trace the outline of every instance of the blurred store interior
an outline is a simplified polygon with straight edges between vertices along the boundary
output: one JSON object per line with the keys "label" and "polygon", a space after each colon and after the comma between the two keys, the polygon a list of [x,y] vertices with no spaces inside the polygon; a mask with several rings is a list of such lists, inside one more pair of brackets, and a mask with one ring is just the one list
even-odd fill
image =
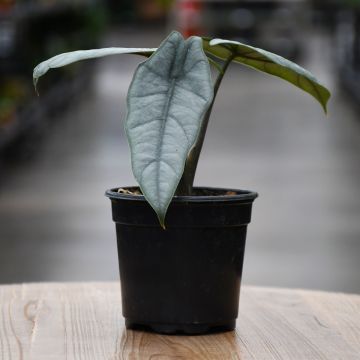
{"label": "blurred store interior", "polygon": [[252,222],[249,228],[243,276],[243,284],[327,290],[360,293],[360,0],[327,0],[218,0],[137,0],[107,1],[85,0],[0,0],[0,283],[49,281],[118,280],[118,265],[114,225],[111,219],[110,201],[103,195],[107,188],[135,184],[131,170],[129,150],[123,129],[123,122],[126,111],[126,92],[140,57],[125,55],[83,62],[49,72],[40,82],[40,97],[36,96],[32,83],[32,69],[39,62],[62,52],[112,46],[137,47],[156,47],[173,28],[188,36],[195,34],[239,40],[281,54],[309,69],[332,93],[327,117],[310,96],[280,80],[233,63],[225,79],[215,105],[196,178],[196,184],[256,190],[260,194],[254,205]]}

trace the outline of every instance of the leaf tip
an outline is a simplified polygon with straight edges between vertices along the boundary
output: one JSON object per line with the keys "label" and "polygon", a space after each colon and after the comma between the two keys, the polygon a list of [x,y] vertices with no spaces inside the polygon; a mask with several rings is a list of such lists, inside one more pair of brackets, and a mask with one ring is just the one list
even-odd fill
{"label": "leaf tip", "polygon": [[165,215],[163,214],[158,214],[158,217],[160,225],[163,230],[166,230],[165,219]]}
{"label": "leaf tip", "polygon": [[33,80],[34,89],[37,96],[40,96],[37,85],[38,83],[38,78],[34,77]]}
{"label": "leaf tip", "polygon": [[329,90],[327,88],[323,87],[323,88],[325,91],[325,99],[322,101],[321,102],[322,107],[326,116],[328,115],[328,108],[327,108],[329,100],[331,96],[331,94]]}
{"label": "leaf tip", "polygon": [[325,103],[323,106],[324,113],[327,117],[328,115],[328,111],[327,106]]}

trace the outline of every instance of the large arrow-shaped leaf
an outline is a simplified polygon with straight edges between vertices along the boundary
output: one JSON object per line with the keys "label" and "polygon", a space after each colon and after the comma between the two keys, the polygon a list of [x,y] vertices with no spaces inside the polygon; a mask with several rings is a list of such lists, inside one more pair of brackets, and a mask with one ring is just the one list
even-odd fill
{"label": "large arrow-shaped leaf", "polygon": [[209,106],[213,97],[213,89],[208,60],[202,49],[202,40],[195,36],[185,41],[179,33],[173,32],[161,45],[157,51],[146,61],[139,65],[130,86],[127,99],[128,105],[128,113],[125,126],[131,150],[133,172],[145,197],[157,213],[162,226],[164,226],[164,220],[167,209],[183,173],[186,158],[197,137],[203,115]]}
{"label": "large arrow-shaped leaf", "polygon": [[215,39],[211,40],[207,38],[203,38],[203,45],[206,52],[224,60],[231,58],[235,61],[269,74],[279,77],[289,82],[310,94],[320,102],[325,112],[327,103],[330,96],[330,92],[318,82],[316,78],[308,71],[296,64],[280,56],[264,50],[240,43],[241,42],[219,39]]}
{"label": "large arrow-shaped leaf", "polygon": [[126,48],[110,47],[112,48],[107,48],[88,50],[81,50],[59,54],[47,60],[42,62],[35,67],[33,73],[33,79],[35,88],[40,77],[47,73],[51,68],[57,68],[65,66],[73,63],[79,61],[89,59],[98,58],[111,55],[126,54],[137,54],[146,56],[150,56],[156,49],[152,48]]}

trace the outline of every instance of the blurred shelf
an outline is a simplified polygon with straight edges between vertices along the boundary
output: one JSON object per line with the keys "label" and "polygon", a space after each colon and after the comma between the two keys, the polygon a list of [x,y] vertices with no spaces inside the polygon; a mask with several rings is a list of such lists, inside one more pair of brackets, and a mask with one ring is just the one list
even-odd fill
{"label": "blurred shelf", "polygon": [[336,18],[334,40],[335,57],[337,73],[337,76],[341,86],[354,101],[357,106],[360,102],[360,44],[359,40],[360,36],[360,7],[348,6],[343,6],[338,9]]}
{"label": "blurred shelf", "polygon": [[41,84],[42,96],[40,104],[34,93],[32,85],[32,68],[41,61],[62,52],[71,51],[80,48],[96,48],[102,31],[101,20],[102,12],[98,0],[62,0],[60,1],[41,1],[21,2],[9,1],[7,5],[0,5],[0,143],[0,158],[12,152],[21,152],[22,144],[31,143],[36,147],[39,141],[32,139],[32,134],[45,132],[47,118],[53,118],[53,114],[60,114],[72,100],[74,93],[72,89],[85,80],[83,74],[86,68],[86,76],[91,82],[91,74],[88,70],[89,65],[77,64],[73,67],[59,70],[49,75]]}
{"label": "blurred shelf", "polygon": [[307,19],[303,15],[307,5],[306,1],[302,0],[230,0],[226,1],[216,0],[176,0],[169,18],[170,27],[179,29],[186,37],[197,34],[225,38],[247,43],[254,46],[263,48],[294,60],[301,56],[303,47],[301,35],[301,28],[306,27]]}
{"label": "blurred shelf", "polygon": [[35,17],[47,15],[53,13],[60,12],[72,8],[82,6],[86,6],[90,5],[95,2],[90,0],[86,0],[78,1],[63,0],[61,1],[34,1],[26,3],[15,3],[14,5],[3,8],[0,7],[0,21],[4,19],[9,19],[19,21],[26,19],[30,17]]}

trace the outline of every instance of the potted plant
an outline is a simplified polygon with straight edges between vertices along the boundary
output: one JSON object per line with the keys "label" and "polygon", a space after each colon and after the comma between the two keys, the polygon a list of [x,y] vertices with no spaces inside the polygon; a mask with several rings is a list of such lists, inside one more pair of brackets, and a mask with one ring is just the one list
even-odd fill
{"label": "potted plant", "polygon": [[[325,111],[330,94],[308,71],[277,55],[235,41],[194,37],[185,40],[178,32],[172,32],[157,49],[143,48],[110,48],[72,52],[58,55],[38,65],[34,70],[34,83],[51,68],[59,67],[81,60],[117,54],[138,54],[149,58],[138,66],[130,86],[127,98],[128,113],[125,122],[125,128],[131,151],[132,169],[139,186],[110,189],[105,194],[111,199],[113,218],[116,224],[122,293],[123,313],[128,328],[148,329],[163,333],[176,333],[195,334],[234,329],[238,311],[239,295],[247,225],[250,221],[252,204],[258,194],[246,190],[193,187],[196,169],[214,100],[224,75],[231,63],[240,63],[283,79],[306,91],[319,101]],[[211,65],[218,71],[215,83],[211,79]]]}

